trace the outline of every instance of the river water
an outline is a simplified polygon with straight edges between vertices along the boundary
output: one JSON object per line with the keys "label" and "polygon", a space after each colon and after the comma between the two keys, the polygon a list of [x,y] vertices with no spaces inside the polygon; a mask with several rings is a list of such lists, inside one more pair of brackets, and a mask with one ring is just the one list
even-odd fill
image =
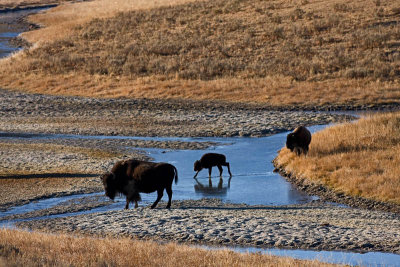
{"label": "river water", "polygon": [[0,59],[10,55],[12,53],[19,50],[21,48],[17,48],[10,44],[10,41],[21,33],[29,29],[29,23],[24,21],[23,18],[30,14],[40,12],[51,7],[55,5],[52,5],[48,7],[29,8],[13,11],[0,11]]}
{"label": "river water", "polygon": [[[274,167],[271,162],[280,148],[284,146],[287,133],[261,138],[155,138],[159,140],[202,141],[213,141],[221,144],[206,150],[187,150],[167,151],[160,149],[146,149],[147,153],[157,161],[168,162],[176,166],[179,172],[179,183],[173,186],[173,199],[177,200],[188,199],[199,199],[205,197],[219,198],[232,203],[244,203],[252,205],[260,204],[267,205],[283,205],[309,202],[318,198],[299,191],[279,175],[273,172]],[[345,252],[266,249],[231,247],[230,249],[241,252],[254,252],[274,255],[287,256],[302,259],[316,259],[326,262],[354,265],[373,266],[400,266],[400,255],[387,253],[368,253],[364,254]],[[19,19],[33,10],[20,10],[22,11],[0,13],[0,58],[6,56],[15,51],[16,47],[11,47],[9,43],[10,39],[16,37],[22,30],[26,30],[25,26],[17,25]],[[233,176],[230,180],[225,167],[222,180],[218,175],[218,169],[213,168],[213,176],[209,180],[207,170],[201,171],[196,180],[194,178],[193,163],[205,152],[215,152],[225,154],[230,163]],[[42,200],[12,209],[1,213],[0,217],[48,208],[70,199],[81,197],[87,195],[78,195],[59,198]],[[90,212],[119,209],[124,205],[124,199],[119,197],[113,205],[78,213],[57,215],[57,216],[70,216]],[[45,138],[136,138],[138,137],[74,136],[46,136]],[[156,194],[142,194],[143,202],[150,203],[154,201]],[[309,128],[313,132],[321,129],[327,126],[315,126]],[[12,222],[3,222],[0,227],[13,227]],[[220,248],[206,247],[208,249],[218,249]],[[35,12],[42,10],[38,8]]]}
{"label": "river water", "polygon": [[[289,183],[278,174],[273,172],[274,168],[272,162],[277,153],[277,151],[285,145],[286,133],[281,133],[269,137],[257,138],[202,138],[186,139],[186,141],[211,141],[220,143],[222,144],[206,150],[191,150],[165,151],[157,149],[151,149],[147,150],[150,156],[156,160],[171,163],[177,167],[179,174],[179,183],[173,187],[173,199],[199,199],[205,197],[219,198],[232,203],[243,203],[251,205],[283,205],[305,203],[319,198],[314,196],[310,196],[298,190]],[[226,167],[223,167],[223,176],[220,180],[218,168],[214,167],[212,171],[212,178],[208,179],[208,170],[204,169],[198,174],[197,179],[192,179],[195,173],[193,169],[194,162],[207,152],[221,153],[225,155],[230,166],[233,177],[230,178]],[[324,126],[316,126],[309,128],[312,132],[322,128]]]}

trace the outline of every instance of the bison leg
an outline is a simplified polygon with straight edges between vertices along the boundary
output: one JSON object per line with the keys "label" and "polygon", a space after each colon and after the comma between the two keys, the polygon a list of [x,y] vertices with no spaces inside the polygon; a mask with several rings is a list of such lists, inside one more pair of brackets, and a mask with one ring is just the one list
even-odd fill
{"label": "bison leg", "polygon": [[171,205],[172,195],[172,189],[171,187],[167,187],[166,190],[166,191],[168,195],[169,200],[168,198],[168,203],[166,207],[168,209],[169,209]]}
{"label": "bison leg", "polygon": [[135,209],[138,208],[138,203],[135,199]]}
{"label": "bison leg", "polygon": [[197,176],[200,171],[196,171],[198,172],[195,174],[194,178],[195,180]]}
{"label": "bison leg", "polygon": [[218,168],[220,172],[220,178],[222,175],[223,170],[221,165],[217,165]]}
{"label": "bison leg", "polygon": [[125,209],[129,209],[129,202],[130,202],[128,198],[126,198],[126,202]]}
{"label": "bison leg", "polygon": [[232,176],[232,174],[230,170],[230,166],[229,162],[225,162],[225,164],[222,164],[228,168],[228,172],[231,178]]}
{"label": "bison leg", "polygon": [[211,166],[209,169],[208,167],[209,171],[209,176],[211,179],[212,168]]}
{"label": "bison leg", "polygon": [[161,199],[163,195],[163,190],[165,189],[161,189],[157,190],[157,197],[156,201],[152,204],[151,209],[154,209],[158,203]]}

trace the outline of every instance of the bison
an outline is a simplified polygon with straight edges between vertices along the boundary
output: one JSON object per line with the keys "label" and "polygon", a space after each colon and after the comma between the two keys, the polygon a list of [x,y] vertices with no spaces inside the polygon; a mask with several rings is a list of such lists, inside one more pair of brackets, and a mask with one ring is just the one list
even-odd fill
{"label": "bison", "polygon": [[297,155],[301,155],[302,153],[305,155],[307,154],[309,149],[309,145],[311,141],[311,134],[309,130],[305,127],[303,126],[298,126],[293,132],[288,134],[287,136],[286,147],[292,151],[293,152],[294,151]]}
{"label": "bison", "polygon": [[232,176],[230,169],[230,166],[228,162],[226,162],[226,158],[225,155],[216,153],[207,153],[202,156],[200,160],[196,160],[194,164],[194,169],[197,173],[195,174],[194,178],[196,178],[199,172],[204,168],[208,168],[209,170],[209,177],[211,177],[212,168],[213,166],[217,166],[220,172],[220,176],[222,176],[222,172],[223,172],[222,166],[227,166],[230,176]]}
{"label": "bison", "polygon": [[157,200],[152,204],[151,208],[154,209],[162,197],[165,188],[169,198],[168,203],[166,208],[170,208],[172,195],[172,183],[175,178],[175,185],[178,181],[178,175],[177,170],[173,165],[166,163],[156,163],[131,159],[129,160],[120,161],[115,164],[110,172],[103,174],[101,178],[105,189],[105,193],[110,199],[114,199],[117,193],[126,195],[126,204],[125,209],[129,209],[129,202],[135,202],[135,208],[138,208],[138,203],[141,199],[139,192],[148,193],[157,191]]}

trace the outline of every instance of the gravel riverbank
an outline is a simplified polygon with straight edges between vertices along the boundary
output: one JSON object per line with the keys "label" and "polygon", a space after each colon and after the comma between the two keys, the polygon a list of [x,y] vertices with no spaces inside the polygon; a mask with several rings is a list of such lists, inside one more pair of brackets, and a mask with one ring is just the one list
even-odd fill
{"label": "gravel riverbank", "polygon": [[308,204],[284,206],[252,206],[237,204],[226,204],[216,199],[204,199],[200,200],[173,201],[171,210],[164,209],[166,202],[160,202],[157,209],[152,210],[148,207],[141,207],[135,210],[120,210],[81,215],[72,217],[17,223],[18,227],[43,231],[76,233],[100,236],[126,236],[139,239],[149,239],[163,241],[171,241],[202,244],[230,246],[234,245],[260,247],[297,248],[319,250],[343,250],[361,252],[376,251],[400,253],[400,216],[390,213],[339,207],[316,201]]}
{"label": "gravel riverbank", "polygon": [[307,125],[326,124],[351,119],[351,116],[318,112],[288,111],[274,111],[267,108],[245,104],[168,100],[97,99],[91,98],[55,96],[22,93],[0,90],[0,115],[3,119],[0,123],[0,131],[7,132],[60,133],[68,134],[101,135],[150,136],[177,136],[181,137],[212,136],[251,136],[255,137],[264,136],[293,129],[300,124]]}

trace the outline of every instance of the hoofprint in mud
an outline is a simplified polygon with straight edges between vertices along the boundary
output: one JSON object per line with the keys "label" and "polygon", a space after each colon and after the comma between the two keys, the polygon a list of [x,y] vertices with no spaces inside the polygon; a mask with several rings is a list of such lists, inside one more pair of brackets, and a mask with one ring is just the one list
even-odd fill
{"label": "hoofprint in mud", "polygon": [[128,210],[117,210],[55,219],[21,222],[16,225],[21,228],[27,228],[41,231],[89,234],[97,236],[126,236],[139,239],[146,239],[214,245],[233,245],[262,247],[295,248],[319,250],[344,250],[360,252],[376,251],[400,253],[400,216],[390,213],[340,207],[317,201],[306,204],[283,206],[250,206],[242,204],[228,204],[216,199],[202,199],[198,200],[172,201],[172,210],[164,210],[166,202],[160,202],[157,209],[152,210],[148,207]]}

